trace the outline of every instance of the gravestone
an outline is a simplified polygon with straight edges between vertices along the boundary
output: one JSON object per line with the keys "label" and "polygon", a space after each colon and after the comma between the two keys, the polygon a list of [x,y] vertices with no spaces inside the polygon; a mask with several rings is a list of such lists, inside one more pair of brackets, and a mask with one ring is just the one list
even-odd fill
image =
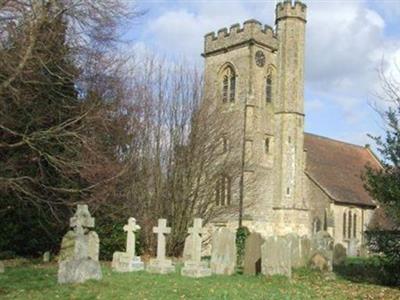
{"label": "gravestone", "polygon": [[183,261],[185,261],[190,260],[191,258],[192,241],[192,239],[186,238],[184,244],[183,257],[182,255]]}
{"label": "gravestone", "polygon": [[157,234],[157,259],[151,259],[149,264],[146,270],[151,273],[155,273],[164,274],[175,272],[175,268],[172,264],[171,260],[166,258],[166,245],[165,234],[169,234],[171,232],[171,228],[166,226],[168,221],[165,219],[158,219],[158,227],[153,227],[153,232]]}
{"label": "gravestone", "polygon": [[358,256],[358,240],[354,238],[351,238],[348,243],[348,252],[347,250],[348,256],[353,257]]}
{"label": "gravestone", "polygon": [[73,229],[75,238],[74,247],[74,252],[73,256],[59,262],[58,279],[58,283],[81,283],[87,280],[92,279],[100,280],[102,277],[101,269],[98,260],[93,260],[89,255],[89,246],[87,234],[87,228],[94,227],[94,219],[90,215],[87,205],[78,205],[77,211],[74,216],[70,220],[70,224]]}
{"label": "gravestone", "polygon": [[[318,266],[313,266],[326,271],[331,272],[333,268],[333,247],[334,241],[328,232],[324,231],[320,231],[312,237],[311,242],[311,267],[317,260],[318,262]],[[321,268],[321,260],[319,256],[317,256],[318,259],[313,258],[318,254],[325,259],[326,265]]]}
{"label": "gravestone", "polygon": [[201,262],[202,237],[204,233],[204,229],[202,227],[202,219],[195,217],[193,226],[188,229],[189,235],[186,239],[191,239],[190,244],[188,241],[188,245],[191,245],[191,249],[186,249],[190,254],[190,259],[184,261],[184,266],[181,271],[182,276],[197,277],[203,277],[211,275],[211,269],[208,267],[206,262]]}
{"label": "gravestone", "polygon": [[342,264],[345,260],[347,255],[346,254],[346,248],[341,244],[339,243],[334,246],[333,257],[333,265],[337,266],[338,265]]}
{"label": "gravestone", "polygon": [[0,263],[0,273],[4,273],[5,271],[5,267],[3,262],[1,260]]}
{"label": "gravestone", "polygon": [[329,260],[318,252],[317,252],[311,257],[310,261],[310,265],[311,269],[314,269],[325,272],[329,272]]}
{"label": "gravestone", "polygon": [[46,251],[43,255],[43,262],[46,263],[50,262],[50,251]]}
{"label": "gravestone", "polygon": [[113,256],[112,265],[112,269],[117,272],[128,272],[144,270],[144,263],[142,262],[140,257],[135,255],[135,232],[139,230],[140,226],[136,224],[136,219],[132,217],[128,219],[128,224],[123,227],[124,231],[127,232],[126,252],[114,252]]}
{"label": "gravestone", "polygon": [[296,268],[300,267],[304,265],[303,261],[301,245],[301,241],[298,235],[294,234],[295,233],[291,233],[283,237],[288,241],[288,242],[290,246],[291,266],[295,268]]}
{"label": "gravestone", "polygon": [[291,243],[288,237],[277,237],[276,236],[267,238],[261,247],[262,263],[262,273],[267,276],[278,275],[283,275],[291,279],[292,272],[291,271],[292,267],[291,258]]}
{"label": "gravestone", "polygon": [[[77,218],[82,218],[82,220],[85,220],[82,225],[85,231],[85,238],[87,239],[88,247],[88,255],[92,260],[99,261],[99,238],[96,232],[89,229],[94,227],[94,218],[92,218],[88,209],[87,205],[78,205],[78,209],[75,214],[70,220],[70,225],[72,229],[75,223],[74,223]],[[74,230],[69,230],[64,236],[62,240],[60,249],[59,258],[59,262],[64,260],[68,260],[73,258],[76,238]]]}
{"label": "gravestone", "polygon": [[245,244],[244,263],[243,274],[254,275],[261,273],[261,247],[264,242],[264,240],[259,233],[251,233],[247,238]]}
{"label": "gravestone", "polygon": [[235,234],[226,228],[220,228],[212,234],[212,238],[211,269],[212,273],[219,274],[228,275],[232,275],[235,271],[237,257],[236,242],[236,238]]}
{"label": "gravestone", "polygon": [[300,239],[300,250],[302,262],[302,266],[304,266],[308,265],[311,253],[311,242],[308,236],[302,236]]}

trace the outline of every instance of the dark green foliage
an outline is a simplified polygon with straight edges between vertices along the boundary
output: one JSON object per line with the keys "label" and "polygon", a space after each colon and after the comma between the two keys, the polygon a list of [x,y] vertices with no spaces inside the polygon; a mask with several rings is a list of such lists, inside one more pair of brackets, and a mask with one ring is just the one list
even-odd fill
{"label": "dark green foliage", "polygon": [[390,231],[376,230],[366,231],[366,236],[370,250],[376,253],[383,253],[383,256],[378,257],[380,264],[380,270],[381,274],[380,279],[381,283],[392,285],[400,285],[400,231]]}
{"label": "dark green foliage", "polygon": [[368,283],[392,286],[397,286],[399,283],[399,266],[394,265],[386,260],[384,257],[377,256],[367,257],[369,258],[356,257],[346,258],[344,263],[334,267],[335,272],[348,280],[356,282],[364,282]]}
{"label": "dark green foliage", "polygon": [[379,152],[382,156],[383,160],[382,159],[383,170],[376,170],[368,167],[364,178],[366,183],[366,187],[370,194],[384,206],[386,212],[397,225],[400,224],[400,128],[399,124],[400,110],[400,105],[395,109],[390,108],[385,114],[385,119],[387,122],[387,129],[385,137],[371,137],[375,142]]}
{"label": "dark green foliage", "polygon": [[400,224],[400,129],[399,125],[400,109],[400,104],[396,109],[390,108],[384,115],[387,126],[385,137],[373,137],[379,151],[383,158],[382,164],[384,169],[378,170],[368,167],[364,178],[366,183],[366,187],[369,192],[382,206],[385,211],[388,218],[386,228],[371,228],[367,235],[367,242],[371,251],[381,255],[379,259],[379,272],[381,273],[380,280],[386,284],[400,284],[400,236],[399,232]]}
{"label": "dark green foliage", "polygon": [[241,268],[242,267],[245,249],[245,243],[247,238],[250,233],[247,227],[239,227],[236,233],[236,237],[237,255],[237,263],[239,268]]}

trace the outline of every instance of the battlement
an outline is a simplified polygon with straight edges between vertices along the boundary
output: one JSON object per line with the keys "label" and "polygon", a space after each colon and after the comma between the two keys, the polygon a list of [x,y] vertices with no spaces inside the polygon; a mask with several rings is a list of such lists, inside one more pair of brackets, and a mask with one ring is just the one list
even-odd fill
{"label": "battlement", "polygon": [[272,28],[267,25],[263,26],[258,20],[252,20],[245,21],[242,28],[239,23],[232,25],[229,30],[226,28],[222,28],[216,32],[218,33],[212,32],[205,35],[204,48],[204,55],[219,51],[225,51],[232,47],[250,42],[258,43],[267,47],[275,51],[278,47],[278,41]]}
{"label": "battlement", "polygon": [[290,0],[285,0],[285,1],[278,3],[276,7],[276,21],[279,21],[280,19],[289,18],[297,18],[306,21],[306,12],[307,6],[303,3],[297,0],[293,2]]}

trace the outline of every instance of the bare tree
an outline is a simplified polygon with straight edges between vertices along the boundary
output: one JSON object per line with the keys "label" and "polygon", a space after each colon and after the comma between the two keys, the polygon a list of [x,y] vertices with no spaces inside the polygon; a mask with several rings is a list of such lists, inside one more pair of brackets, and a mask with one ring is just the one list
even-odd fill
{"label": "bare tree", "polygon": [[[80,201],[97,203],[107,200],[116,180],[124,171],[124,165],[119,159],[116,149],[125,135],[124,130],[124,100],[127,95],[120,71],[122,61],[111,54],[117,45],[119,23],[127,20],[132,10],[121,1],[116,0],[106,1],[53,0],[43,1],[21,1],[11,0],[0,2],[0,166],[1,218],[21,218],[20,225],[30,229],[34,222],[50,237],[58,236],[50,231],[54,222],[64,224],[70,208]],[[25,218],[24,214],[32,217]]]}

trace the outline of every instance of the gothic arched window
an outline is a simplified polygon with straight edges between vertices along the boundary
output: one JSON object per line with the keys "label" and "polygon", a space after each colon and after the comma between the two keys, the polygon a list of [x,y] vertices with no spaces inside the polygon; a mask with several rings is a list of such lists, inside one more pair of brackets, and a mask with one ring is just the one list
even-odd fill
{"label": "gothic arched window", "polygon": [[352,222],[352,216],[351,212],[349,212],[348,217],[348,233],[347,237],[350,238],[351,238]]}
{"label": "gothic arched window", "polygon": [[230,205],[231,203],[231,199],[232,195],[231,190],[231,178],[227,176],[223,175],[222,175],[217,179],[216,186],[216,204],[217,206],[221,206]]}
{"label": "gothic arched window", "polygon": [[235,102],[236,84],[236,78],[235,73],[231,67],[226,67],[222,75],[222,99],[223,103],[227,103],[229,99],[230,102]]}
{"label": "gothic arched window", "polygon": [[328,226],[328,222],[327,217],[328,219],[327,215],[327,211],[325,209],[324,214],[324,223],[323,227],[324,231],[327,231]]}
{"label": "gothic arched window", "polygon": [[353,219],[353,238],[356,238],[357,232],[357,216],[358,215],[354,214]]}
{"label": "gothic arched window", "polygon": [[346,216],[346,212],[344,212],[343,215],[343,239],[347,238],[346,237],[346,222],[347,218]]}
{"label": "gothic arched window", "polygon": [[270,75],[268,75],[266,79],[265,93],[266,97],[266,101],[267,103],[271,103],[272,101],[272,76]]}

